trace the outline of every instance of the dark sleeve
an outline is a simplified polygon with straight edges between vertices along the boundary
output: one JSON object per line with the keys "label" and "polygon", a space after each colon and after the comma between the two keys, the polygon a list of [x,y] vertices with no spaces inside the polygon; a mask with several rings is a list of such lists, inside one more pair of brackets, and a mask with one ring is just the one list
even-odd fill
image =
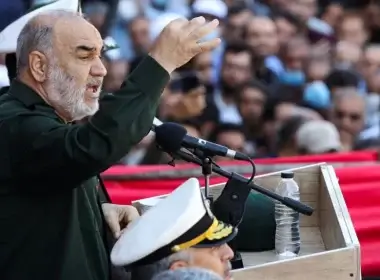
{"label": "dark sleeve", "polygon": [[120,89],[112,94],[105,96],[100,102],[100,109],[87,123],[72,125],[62,124],[53,119],[42,115],[20,116],[7,123],[12,139],[16,140],[10,143],[12,151],[19,156],[12,156],[12,180],[25,180],[44,183],[51,182],[66,184],[77,184],[103,171],[119,160],[137,143],[149,132],[155,115],[161,93],[170,78],[168,74],[152,57],[147,57],[127,79]]}

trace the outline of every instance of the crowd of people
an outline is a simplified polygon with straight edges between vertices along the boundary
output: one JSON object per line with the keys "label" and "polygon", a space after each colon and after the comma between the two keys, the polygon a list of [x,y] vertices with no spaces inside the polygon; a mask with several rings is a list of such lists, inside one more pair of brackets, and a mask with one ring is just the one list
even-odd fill
{"label": "crowd of people", "polygon": [[[106,41],[117,44],[118,49],[107,52],[103,59],[108,71],[104,84],[104,91],[111,92],[117,90],[127,74],[134,69],[166,24],[175,18],[202,15],[209,19],[216,18],[221,21],[220,29],[207,37],[221,37],[224,41],[215,51],[200,54],[171,75],[171,81],[165,89],[157,115],[161,120],[179,122],[194,136],[210,140],[247,154],[254,158],[267,157],[278,157],[357,150],[377,147],[380,140],[379,96],[380,88],[380,21],[380,1],[294,0],[237,0],[233,1],[213,0],[164,0],[119,0],[116,16],[109,29]],[[156,148],[152,135],[148,136],[119,163],[129,165],[164,163],[168,159]],[[107,13],[111,10],[110,2],[98,0],[83,1],[83,11],[89,20],[101,31],[107,23]],[[1,67],[1,83],[3,87],[8,83],[4,65]],[[33,4],[37,5],[50,1],[34,0]]]}
{"label": "crowd of people", "polygon": [[[201,54],[173,74],[170,83],[165,89],[157,115],[161,120],[179,122],[187,128],[189,134],[216,142],[255,157],[278,157],[357,150],[377,147],[380,137],[379,101],[380,83],[380,39],[378,35],[380,10],[380,1],[328,1],[306,0],[227,1],[217,0],[173,1],[144,1],[120,0],[118,14],[109,35],[120,48],[109,52],[104,58],[108,71],[104,86],[105,90],[111,92],[119,87],[127,73],[133,70],[142,55],[147,51],[162,27],[175,18],[202,15],[208,19],[217,18],[221,21],[221,27],[212,36],[221,36],[223,43],[219,48],[211,52]],[[152,137],[148,136],[120,163],[128,165],[162,163],[167,159],[157,150]],[[84,1],[84,12],[92,23],[101,30],[109,7],[105,2]]]}

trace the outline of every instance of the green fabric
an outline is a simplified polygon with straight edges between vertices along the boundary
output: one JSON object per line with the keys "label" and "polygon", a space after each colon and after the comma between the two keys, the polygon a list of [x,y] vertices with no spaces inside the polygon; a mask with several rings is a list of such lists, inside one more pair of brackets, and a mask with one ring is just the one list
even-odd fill
{"label": "green fabric", "polygon": [[270,250],[274,249],[274,240],[276,227],[274,213],[274,202],[269,198],[261,194],[251,192],[246,203],[245,211],[242,222],[239,226],[239,232],[236,238],[238,249],[240,251],[251,251],[256,252]]}
{"label": "green fabric", "polygon": [[99,203],[100,199],[95,175],[105,170],[127,153],[131,147],[140,141],[150,130],[162,92],[169,79],[168,73],[151,57],[146,57],[128,78],[121,89],[102,98],[100,102],[100,109],[86,124],[64,124],[51,108],[29,87],[18,81],[13,81],[9,92],[0,96],[0,220],[1,224],[0,237],[0,268],[2,280],[48,279],[73,280],[109,280],[109,253],[105,244],[103,217]]}

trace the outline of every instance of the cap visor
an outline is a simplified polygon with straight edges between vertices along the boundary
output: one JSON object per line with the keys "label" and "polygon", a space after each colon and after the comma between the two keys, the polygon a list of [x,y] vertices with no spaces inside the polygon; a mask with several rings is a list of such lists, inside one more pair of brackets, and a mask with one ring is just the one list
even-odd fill
{"label": "cap visor", "polygon": [[206,239],[198,244],[193,246],[195,248],[205,248],[216,247],[224,244],[229,242],[230,241],[235,238],[238,232],[238,229],[231,226],[220,221],[218,221],[218,226],[214,232],[213,233],[213,237],[212,235],[211,239]]}

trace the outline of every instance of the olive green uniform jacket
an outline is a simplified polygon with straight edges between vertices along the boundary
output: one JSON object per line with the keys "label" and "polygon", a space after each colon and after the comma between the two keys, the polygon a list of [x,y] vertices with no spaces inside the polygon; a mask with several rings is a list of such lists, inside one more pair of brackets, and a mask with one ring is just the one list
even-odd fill
{"label": "olive green uniform jacket", "polygon": [[120,90],[101,99],[99,111],[86,124],[66,124],[58,117],[53,108],[46,104],[31,88],[15,79],[8,92],[0,96],[0,280],[108,280],[110,276],[109,253],[105,240],[105,226],[101,209],[101,199],[96,175],[105,170],[119,160],[150,131],[161,93],[169,79],[168,73],[151,57],[146,57],[138,67],[127,79]]}

